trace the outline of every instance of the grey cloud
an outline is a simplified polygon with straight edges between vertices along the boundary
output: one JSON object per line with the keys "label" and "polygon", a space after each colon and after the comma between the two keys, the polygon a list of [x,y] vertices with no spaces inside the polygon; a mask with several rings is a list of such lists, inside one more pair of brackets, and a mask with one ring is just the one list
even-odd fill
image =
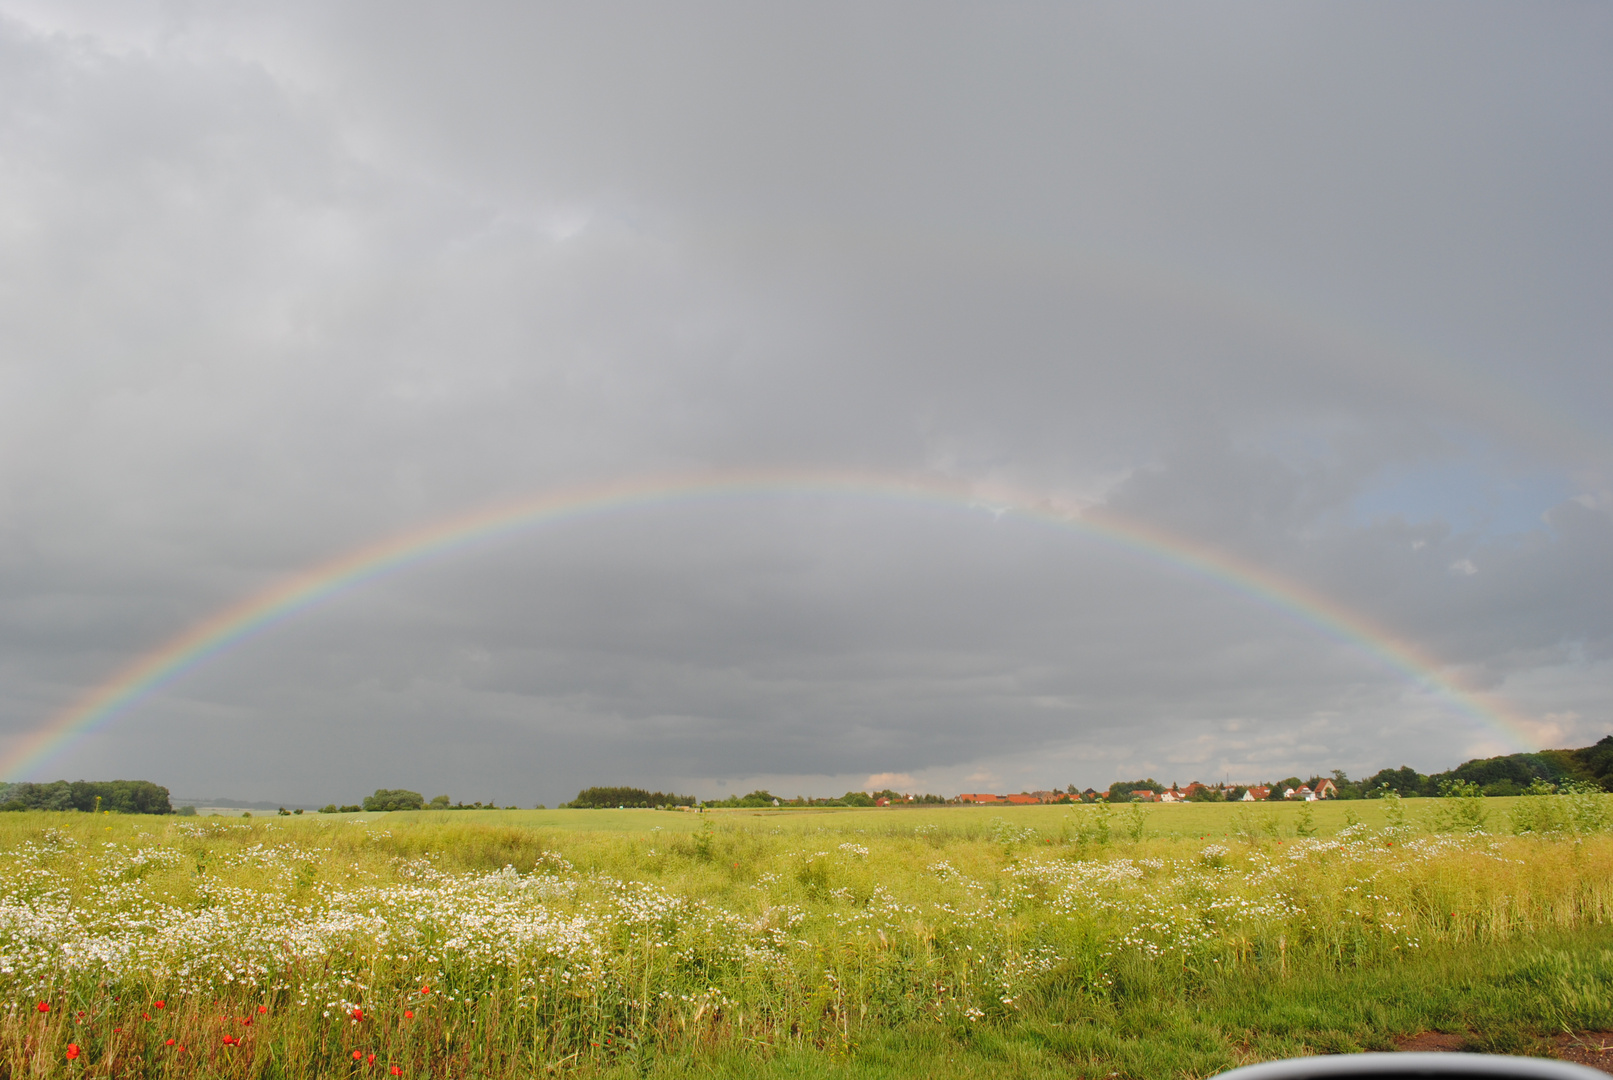
{"label": "grey cloud", "polygon": [[[0,33],[0,733],[13,738],[146,649],[302,566],[479,505],[618,477],[728,467],[845,468],[1015,487],[1111,507],[1324,592],[1491,689],[1566,739],[1608,731],[1607,325],[1609,20],[1601,11],[1252,5],[1218,11],[859,6],[808,9],[371,5],[184,8],[8,3]],[[889,770],[947,790],[984,771],[1007,783],[1106,782],[1113,772],[1441,766],[1496,739],[1367,652],[1200,574],[1008,514],[852,499],[778,497],[653,508],[554,526],[418,566],[287,621],[184,677],[46,767],[84,775],[132,770],[187,791],[326,800],[385,784],[551,803],[582,782],[676,783],[705,792],[761,776],[812,791]],[[1405,471],[1451,463],[1532,489],[1539,526],[1503,534],[1427,506],[1365,520],[1354,509]]]}

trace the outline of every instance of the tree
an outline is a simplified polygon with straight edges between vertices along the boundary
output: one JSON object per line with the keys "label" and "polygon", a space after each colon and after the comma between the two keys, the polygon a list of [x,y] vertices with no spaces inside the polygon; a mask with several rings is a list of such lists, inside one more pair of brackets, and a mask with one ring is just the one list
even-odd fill
{"label": "tree", "polygon": [[173,814],[168,789],[147,781],[116,780],[95,782],[62,780],[47,784],[27,783],[4,785],[0,790],[0,809],[28,810],[37,809],[44,810],[94,812],[100,810],[123,814]]}
{"label": "tree", "polygon": [[1363,781],[1362,785],[1369,797],[1378,797],[1385,789],[1403,797],[1412,797],[1430,794],[1430,778],[1407,766],[1403,766],[1399,769],[1384,769]]}
{"label": "tree", "polygon": [[1113,802],[1127,802],[1132,799],[1134,791],[1149,790],[1157,794],[1165,790],[1164,786],[1152,778],[1143,780],[1114,782],[1111,786],[1108,793],[1108,801]]}
{"label": "tree", "polygon": [[652,792],[632,787],[613,787],[602,786],[583,789],[573,801],[561,804],[561,808],[614,809],[619,807],[630,808],[651,808],[674,805],[693,806],[696,800],[691,796],[660,792]]}
{"label": "tree", "polygon": [[416,792],[400,789],[377,789],[373,795],[365,798],[362,805],[363,810],[367,812],[382,812],[423,809],[424,797]]}

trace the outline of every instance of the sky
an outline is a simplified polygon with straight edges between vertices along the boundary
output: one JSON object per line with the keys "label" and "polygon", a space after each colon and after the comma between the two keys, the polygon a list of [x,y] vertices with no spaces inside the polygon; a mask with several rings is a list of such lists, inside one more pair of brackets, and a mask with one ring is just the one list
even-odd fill
{"label": "sky", "polygon": [[[1014,791],[1151,776],[1167,783],[1451,766],[1473,756],[1592,743],[1613,728],[1613,10],[1594,4],[475,4],[0,1],[0,756],[10,779],[149,778],[181,797],[352,803],[379,786],[524,807],[612,783],[699,794]],[[177,637],[332,560],[507,506],[573,509],[479,534],[323,594],[95,716],[84,702]],[[585,506],[589,494],[626,486],[647,497]]]}

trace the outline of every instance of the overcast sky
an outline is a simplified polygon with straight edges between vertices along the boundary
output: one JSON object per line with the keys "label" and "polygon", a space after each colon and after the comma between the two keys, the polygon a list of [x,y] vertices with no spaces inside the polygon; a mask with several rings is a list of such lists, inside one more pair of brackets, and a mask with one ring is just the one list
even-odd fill
{"label": "overcast sky", "polygon": [[670,502],[510,535],[390,575],[253,636],[66,747],[26,779],[147,777],[183,796],[350,802],[380,785],[525,806],[614,782],[717,795],[763,786],[789,796],[885,785],[951,794],[1133,778],[1245,780],[1409,764],[1430,772],[1479,754],[1588,743],[1613,730],[1613,12],[1599,4],[1229,4],[1211,5],[139,3],[0,0],[0,742],[9,748],[128,663],[213,613],[324,559],[483,506],[601,482],[728,468],[852,470],[967,488],[1008,486],[1097,514],[1109,508],[1283,576],[1384,627],[1523,719],[1521,737],[1487,726],[1375,656],[1203,575],[1016,514],[899,500],[789,495]]}

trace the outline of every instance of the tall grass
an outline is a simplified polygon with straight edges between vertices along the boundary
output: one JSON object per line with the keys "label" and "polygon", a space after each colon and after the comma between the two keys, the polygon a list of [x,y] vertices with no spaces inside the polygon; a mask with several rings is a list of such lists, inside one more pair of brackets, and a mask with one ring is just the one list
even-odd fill
{"label": "tall grass", "polygon": [[[868,1072],[900,1047],[974,1061],[1041,1053],[1097,1071],[1194,1074],[1283,1049],[1354,1047],[1400,1025],[1505,1001],[1533,1017],[1516,1030],[1613,1026],[1613,956],[1602,928],[1613,926],[1613,839],[1595,824],[1606,802],[1526,808],[1483,799],[1492,820],[1580,822],[1518,835],[1486,835],[1439,799],[1400,804],[694,814],[624,811],[404,813],[291,819],[150,819],[45,813],[0,815],[0,1069],[7,1075],[258,1076],[524,1076],[556,1070],[672,1072],[738,1055],[799,1071],[855,1063]],[[1377,995],[1417,985],[1422,1005],[1363,1012],[1340,988]],[[1488,991],[1448,997],[1450,965],[1478,964]]]}

